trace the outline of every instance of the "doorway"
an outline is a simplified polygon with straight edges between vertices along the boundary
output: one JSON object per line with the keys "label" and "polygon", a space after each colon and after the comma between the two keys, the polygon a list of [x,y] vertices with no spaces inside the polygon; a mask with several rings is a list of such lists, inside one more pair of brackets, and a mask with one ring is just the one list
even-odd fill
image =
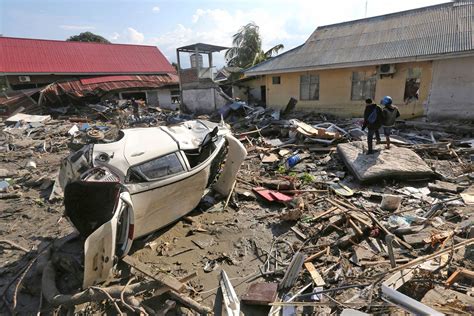
{"label": "doorway", "polygon": [[266,105],[266,87],[267,86],[263,85],[261,87],[260,85],[261,100],[264,105]]}

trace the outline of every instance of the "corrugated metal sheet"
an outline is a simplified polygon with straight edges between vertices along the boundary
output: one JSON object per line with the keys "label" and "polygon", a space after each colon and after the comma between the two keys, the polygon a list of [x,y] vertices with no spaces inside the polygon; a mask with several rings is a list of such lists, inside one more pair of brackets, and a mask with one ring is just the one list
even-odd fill
{"label": "corrugated metal sheet", "polygon": [[347,66],[363,62],[390,60],[403,59],[407,58],[466,52],[474,50],[474,33],[473,29],[474,11],[474,0],[464,0],[407,11],[326,26],[318,27],[303,45],[251,68],[246,71],[246,75],[298,68],[320,67],[343,64]]}
{"label": "corrugated metal sheet", "polygon": [[0,116],[9,116],[15,111],[21,107],[28,109],[37,104],[31,97],[33,95],[40,92],[41,88],[35,88],[33,89],[28,89],[17,91],[11,91],[0,94]]}
{"label": "corrugated metal sheet", "polygon": [[87,85],[97,83],[107,82],[120,81],[126,81],[137,80],[136,76],[127,76],[123,75],[125,76],[104,76],[89,78],[81,78],[80,80],[82,84]]}
{"label": "corrugated metal sheet", "polygon": [[[62,82],[56,82],[44,88],[43,93],[45,98],[52,103],[56,103],[59,99],[58,97],[65,95],[77,99],[89,96],[101,96],[112,91],[118,91],[136,88],[143,89],[154,89],[169,85],[177,85],[178,83],[175,76],[165,75],[143,75],[139,76],[124,76],[126,80],[118,81],[116,80],[118,76],[107,76],[87,79],[90,83],[88,84],[83,82],[83,80],[73,80]],[[111,78],[111,80],[107,80],[107,78]]]}
{"label": "corrugated metal sheet", "polygon": [[115,44],[108,44],[44,40],[0,37],[0,73],[29,74],[39,73],[56,74],[66,73],[73,74],[95,73],[100,74],[130,74],[154,74],[175,72],[175,70],[157,47],[151,46]]}

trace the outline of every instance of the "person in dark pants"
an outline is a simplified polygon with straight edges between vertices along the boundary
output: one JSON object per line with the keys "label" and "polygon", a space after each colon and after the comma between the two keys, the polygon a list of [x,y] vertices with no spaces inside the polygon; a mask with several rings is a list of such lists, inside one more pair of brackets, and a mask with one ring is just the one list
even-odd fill
{"label": "person in dark pants", "polygon": [[366,101],[366,105],[364,113],[364,122],[362,128],[363,131],[367,126],[368,130],[368,134],[367,138],[368,144],[368,150],[367,154],[374,154],[373,147],[373,138],[375,134],[377,143],[381,142],[379,131],[383,120],[381,107],[374,103],[369,97]]}
{"label": "person in dark pants", "polygon": [[390,150],[390,135],[393,127],[394,127],[396,119],[401,116],[400,115],[399,111],[396,106],[392,104],[392,99],[390,96],[386,96],[381,100],[381,104],[384,106],[383,111],[383,120],[382,127],[383,125],[384,134],[386,138],[386,148]]}
{"label": "person in dark pants", "polygon": [[133,109],[133,113],[135,117],[135,119],[140,119],[139,109],[139,105],[137,101],[136,102],[135,98],[132,98],[131,100],[131,104]]}

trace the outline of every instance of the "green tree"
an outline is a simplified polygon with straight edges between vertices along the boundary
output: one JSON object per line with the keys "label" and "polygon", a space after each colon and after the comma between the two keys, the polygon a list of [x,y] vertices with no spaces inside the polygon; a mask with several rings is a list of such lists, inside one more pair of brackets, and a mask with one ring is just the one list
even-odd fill
{"label": "green tree", "polygon": [[248,68],[266,60],[277,54],[277,52],[285,47],[281,44],[276,45],[267,51],[265,53],[262,49],[262,40],[259,32],[259,28],[255,23],[251,22],[246,25],[241,27],[237,33],[233,35],[233,47],[227,50],[225,54],[228,66],[232,66],[244,68]]}
{"label": "green tree", "polygon": [[109,43],[112,43],[105,38],[99,35],[95,34],[91,32],[84,32],[77,35],[75,35],[68,38],[67,41],[89,42],[94,42],[111,44]]}
{"label": "green tree", "polygon": [[171,66],[172,65],[175,69],[177,73],[178,71],[178,64],[176,62],[172,62]]}

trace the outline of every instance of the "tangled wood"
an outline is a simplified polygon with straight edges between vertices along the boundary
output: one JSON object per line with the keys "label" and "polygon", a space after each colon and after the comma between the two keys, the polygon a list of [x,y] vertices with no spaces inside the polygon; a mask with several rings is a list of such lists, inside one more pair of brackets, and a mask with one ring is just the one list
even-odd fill
{"label": "tangled wood", "polygon": [[[163,288],[159,282],[154,280],[150,281],[146,280],[123,286],[116,285],[108,287],[100,288],[100,292],[94,286],[83,291],[73,294],[63,294],[58,291],[55,282],[55,270],[52,263],[48,262],[43,270],[42,281],[42,291],[45,298],[52,306],[58,306],[62,305],[67,306],[79,305],[88,302],[96,302],[109,299],[118,299],[132,297],[142,292],[153,290],[157,291],[168,290]],[[210,308],[206,307],[191,299],[173,291],[169,291],[171,298],[180,302],[190,308],[201,314],[206,314],[211,312]]]}

